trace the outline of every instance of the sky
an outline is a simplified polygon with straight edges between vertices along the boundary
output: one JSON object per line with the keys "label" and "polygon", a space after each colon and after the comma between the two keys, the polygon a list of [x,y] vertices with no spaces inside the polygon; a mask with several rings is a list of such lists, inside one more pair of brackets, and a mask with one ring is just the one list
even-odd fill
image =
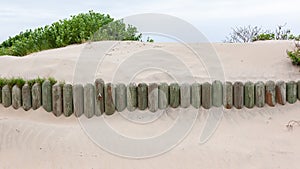
{"label": "sky", "polygon": [[27,29],[33,29],[42,26],[49,25],[54,22],[82,12],[86,13],[91,10],[109,15],[114,18],[119,19],[135,14],[152,13],[168,14],[182,19],[193,25],[207,37],[210,42],[220,42],[226,39],[232,28],[239,26],[245,26],[249,25],[262,27],[264,29],[275,30],[277,25],[283,25],[286,23],[286,28],[291,29],[294,34],[300,34],[300,1],[298,0],[218,0],[154,0],[150,1],[132,0],[71,0],[53,0],[49,1],[33,0],[11,0],[9,1],[1,0],[0,13],[0,42]]}

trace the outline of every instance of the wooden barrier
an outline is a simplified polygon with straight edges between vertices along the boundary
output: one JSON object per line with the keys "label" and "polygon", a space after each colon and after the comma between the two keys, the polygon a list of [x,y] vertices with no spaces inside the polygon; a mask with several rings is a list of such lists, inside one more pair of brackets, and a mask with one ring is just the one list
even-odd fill
{"label": "wooden barrier", "polygon": [[185,83],[181,84],[175,83],[168,84],[164,83],[159,84],[155,83],[146,84],[141,82],[137,87],[133,82],[127,85],[120,83],[115,86],[110,83],[105,84],[102,79],[97,79],[94,84],[89,83],[84,86],[79,84],[72,85],[70,84],[61,84],[57,83],[52,86],[48,80],[41,84],[36,82],[31,88],[27,83],[22,86],[14,85],[15,86],[4,85],[1,89],[1,100],[4,107],[12,106],[15,110],[21,107],[26,111],[31,109],[35,110],[43,106],[46,112],[51,112],[56,116],[63,114],[68,117],[74,113],[75,117],[79,117],[83,114],[88,118],[95,116],[99,116],[103,114],[109,115],[113,114],[116,110],[119,112],[124,111],[127,106],[128,111],[133,111],[137,108],[140,110],[148,110],[155,113],[159,109],[165,109],[169,106],[173,108],[179,108],[177,107],[187,108],[191,105],[195,108],[201,108],[208,109],[212,107],[219,107],[223,105],[225,109],[231,109],[233,106],[239,109],[245,108],[264,107],[266,103],[269,106],[274,107],[277,103],[283,105],[287,102],[292,105],[300,99],[300,81],[279,82],[268,81],[264,83],[260,81],[255,83],[249,81],[244,84],[241,82],[236,82],[233,84],[229,82],[222,83],[221,81],[215,81],[211,84],[207,82],[202,84],[198,83],[189,84]]}

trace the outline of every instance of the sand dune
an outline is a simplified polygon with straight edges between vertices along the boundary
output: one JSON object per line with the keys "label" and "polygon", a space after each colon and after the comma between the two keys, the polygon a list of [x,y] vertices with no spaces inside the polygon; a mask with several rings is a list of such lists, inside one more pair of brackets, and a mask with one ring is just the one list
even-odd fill
{"label": "sand dune", "polygon": [[[139,159],[134,159],[116,156],[102,149],[91,140],[79,120],[73,116],[68,118],[62,116],[57,118],[41,109],[35,111],[31,110],[27,112],[0,106],[0,168],[146,168],[266,168],[298,168],[298,160],[300,156],[300,126],[296,126],[292,131],[288,131],[285,125],[291,120],[300,120],[300,101],[292,105],[269,107],[237,110],[233,109],[224,111],[220,122],[215,132],[205,144],[199,144],[199,138],[210,112],[202,109],[198,110],[191,108],[184,110],[198,113],[194,126],[185,138],[173,149],[163,154],[151,158]],[[127,77],[136,82],[164,81],[169,82],[176,80],[180,82],[191,81],[206,81],[215,78],[209,76],[204,66],[199,65],[192,51],[187,49],[184,45],[171,43],[109,42],[99,42],[91,44],[74,45],[59,49],[50,50],[32,54],[22,58],[9,56],[0,57],[0,76],[5,77],[20,76],[25,78],[44,77],[52,77],[72,83],[77,60],[82,56],[97,55],[98,47],[113,43],[114,47],[105,52],[105,56],[98,66],[97,70],[93,76],[100,77],[107,81],[125,81]],[[225,79],[231,81],[242,80],[240,81],[293,80],[300,79],[299,68],[293,66],[285,53],[286,49],[293,49],[293,42],[275,41],[244,44],[229,44],[217,43],[212,45],[218,55],[223,67]],[[143,137],[157,135],[176,122],[177,110],[170,109],[166,112],[159,112],[160,116],[148,125],[133,123],[123,117],[129,112],[117,113],[111,116],[98,117],[103,118],[118,132],[135,137]],[[119,70],[127,70],[122,68],[122,63],[129,72],[135,70],[134,66],[137,62],[132,65],[127,65],[126,60],[135,54],[139,57],[150,57],[149,50],[160,57],[159,52],[175,55],[192,74],[182,74],[180,65],[162,65],[166,62],[163,57],[158,66],[170,67],[169,73],[156,69],[145,70],[133,77]],[[208,47],[208,44],[194,44],[193,48],[201,49],[206,54],[204,49]],[[122,76],[117,78],[112,76],[116,72],[120,72]],[[214,68],[214,65],[204,65],[208,68]],[[174,77],[167,74],[174,73]]]}

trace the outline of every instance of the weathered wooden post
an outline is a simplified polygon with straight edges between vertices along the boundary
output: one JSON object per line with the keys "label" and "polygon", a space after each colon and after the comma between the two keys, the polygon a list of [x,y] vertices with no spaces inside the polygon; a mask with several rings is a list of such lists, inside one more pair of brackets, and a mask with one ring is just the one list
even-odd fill
{"label": "weathered wooden post", "polygon": [[285,105],[286,103],[286,83],[282,81],[278,81],[276,84],[275,91],[276,89],[276,101],[278,104]]}
{"label": "weathered wooden post", "polygon": [[135,83],[130,83],[127,87],[127,109],[130,111],[134,111],[136,109],[137,105],[137,87]]}
{"label": "weathered wooden post", "polygon": [[263,107],[265,104],[265,87],[264,83],[260,81],[261,82],[257,82],[255,85],[255,98],[256,106],[259,107]]}
{"label": "weathered wooden post", "polygon": [[295,81],[289,81],[289,83],[288,81],[286,85],[287,91],[287,99],[288,103],[292,104],[296,102],[297,100],[297,85]]}
{"label": "weathered wooden post", "polygon": [[231,109],[233,105],[233,86],[231,82],[225,82],[223,85],[223,104],[226,109]]}
{"label": "weathered wooden post", "polygon": [[297,83],[297,90],[298,100],[300,100],[300,79]]}
{"label": "weathered wooden post", "polygon": [[30,86],[26,83],[22,88],[22,106],[25,111],[31,110],[29,109],[32,107],[31,100],[31,91]]}
{"label": "weathered wooden post", "polygon": [[105,111],[104,102],[104,90],[105,84],[103,80],[101,79],[96,79],[95,82],[95,93],[96,91],[95,96],[95,115],[98,116],[102,115]]}
{"label": "weathered wooden post", "polygon": [[253,83],[249,81],[245,83],[244,86],[244,100],[245,104],[244,102],[245,107],[249,108],[253,108],[255,104],[255,98],[254,83]]}
{"label": "weathered wooden post", "polygon": [[42,104],[45,111],[50,112],[52,111],[52,88],[51,84],[49,80],[47,80],[43,82],[42,87]]}
{"label": "weathered wooden post", "polygon": [[10,105],[11,107],[12,102],[12,98],[11,91],[10,87],[7,85],[5,85],[2,89],[2,103],[5,108],[9,107]]}
{"label": "weathered wooden post", "polygon": [[193,107],[197,109],[200,108],[201,104],[201,84],[197,83],[193,83],[191,86],[191,103]]}
{"label": "weathered wooden post", "polygon": [[182,108],[188,108],[190,106],[191,94],[190,85],[187,83],[185,83],[181,85],[180,90],[180,103]]}
{"label": "weathered wooden post", "polygon": [[104,92],[105,102],[105,114],[108,115],[112,115],[115,111],[115,105],[114,100],[115,102],[115,90],[113,84],[109,83],[105,84]]}
{"label": "weathered wooden post", "polygon": [[212,85],[210,83],[206,82],[202,84],[202,104],[203,108],[208,109],[212,107]]}
{"label": "weathered wooden post", "polygon": [[61,84],[57,83],[56,84],[52,86],[52,106],[53,114],[57,117],[59,117],[63,112],[63,106],[62,89]]}
{"label": "weathered wooden post", "polygon": [[218,107],[222,106],[223,94],[222,86],[222,82],[218,80],[214,81],[213,80],[212,87],[212,102],[213,106]]}
{"label": "weathered wooden post", "polygon": [[266,88],[265,95],[266,99],[265,99],[267,104],[272,107],[274,107],[276,103],[276,102],[275,98],[276,100],[275,87],[275,82],[271,81],[267,81],[266,84]]}
{"label": "weathered wooden post", "polygon": [[233,90],[234,88],[234,106],[238,109],[239,109],[243,108],[244,104],[244,90],[243,83],[241,82],[235,82],[234,85]]}
{"label": "weathered wooden post", "polygon": [[76,117],[80,117],[84,112],[84,89],[82,85],[80,84],[75,84],[73,87],[73,97],[74,113]]}
{"label": "weathered wooden post", "polygon": [[144,110],[146,109],[148,105],[147,106],[148,102],[148,95],[147,97],[148,92],[148,88],[147,84],[143,83],[139,83],[138,86],[137,92],[138,96],[138,107],[140,110]]}
{"label": "weathered wooden post", "polygon": [[21,89],[16,85],[14,85],[12,89],[12,107],[15,109],[17,109],[21,107]]}
{"label": "weathered wooden post", "polygon": [[156,112],[158,109],[158,84],[154,83],[150,83],[148,87],[148,107],[149,111],[154,112]]}
{"label": "weathered wooden post", "polygon": [[2,86],[0,86],[0,103],[2,103]]}
{"label": "weathered wooden post", "polygon": [[125,84],[119,83],[116,85],[115,92],[115,98],[116,110],[119,112],[123,111],[126,107],[127,106],[126,103],[127,103],[126,88]]}
{"label": "weathered wooden post", "polygon": [[167,83],[161,83],[160,85],[159,83],[158,90],[158,105],[159,109],[166,109],[168,107],[169,103],[169,87]]}
{"label": "weathered wooden post", "polygon": [[84,87],[84,115],[88,118],[94,117],[93,116],[95,112],[95,88],[93,84],[87,83]]}
{"label": "weathered wooden post", "polygon": [[180,104],[180,85],[179,87],[178,83],[171,83],[170,86],[169,91],[170,89],[170,107],[175,108],[177,108]]}
{"label": "weathered wooden post", "polygon": [[32,87],[32,109],[34,110],[38,109],[41,105],[42,104],[42,100],[41,85],[39,83],[35,83]]}
{"label": "weathered wooden post", "polygon": [[68,117],[72,115],[73,111],[73,94],[72,85],[70,84],[65,84],[63,88],[63,112],[66,118],[67,117]]}

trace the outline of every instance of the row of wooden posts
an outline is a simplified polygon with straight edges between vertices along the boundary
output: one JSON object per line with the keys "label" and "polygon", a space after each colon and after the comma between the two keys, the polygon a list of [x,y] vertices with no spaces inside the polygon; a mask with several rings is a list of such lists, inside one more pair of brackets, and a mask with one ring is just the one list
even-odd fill
{"label": "row of wooden posts", "polygon": [[57,84],[51,85],[50,81],[46,81],[42,84],[37,83],[30,87],[27,83],[20,88],[16,85],[11,88],[7,85],[2,88],[0,100],[4,107],[12,106],[15,110],[22,107],[26,112],[31,109],[35,110],[41,107],[48,112],[53,112],[54,116],[59,116],[63,114],[67,117],[73,114],[78,117],[84,114],[88,119],[95,115],[99,116],[103,114],[111,115],[116,111],[121,112],[127,108],[129,111],[150,109],[148,110],[153,112],[170,107],[175,108],[185,108],[192,106],[197,109],[202,107],[206,109],[213,107],[219,107],[223,106],[227,109],[235,108],[240,109],[244,107],[248,108],[259,107],[264,107],[266,104],[273,107],[277,104],[285,105],[287,102],[291,104],[295,103],[300,97],[300,82],[291,81],[287,82],[279,81],[278,82],[268,81],[264,83],[260,81],[255,83],[251,82],[244,83],[240,82],[230,83],[232,82],[222,82],[217,80],[210,83],[197,83],[189,84],[185,83],[180,85],[177,83],[166,84],[168,83],[152,83],[148,84],[144,83],[135,84],[131,83],[127,85],[120,83],[114,85],[111,83],[106,83],[101,79],[97,79],[94,84],[88,84],[84,85],[78,84],[73,85],[69,84]]}

